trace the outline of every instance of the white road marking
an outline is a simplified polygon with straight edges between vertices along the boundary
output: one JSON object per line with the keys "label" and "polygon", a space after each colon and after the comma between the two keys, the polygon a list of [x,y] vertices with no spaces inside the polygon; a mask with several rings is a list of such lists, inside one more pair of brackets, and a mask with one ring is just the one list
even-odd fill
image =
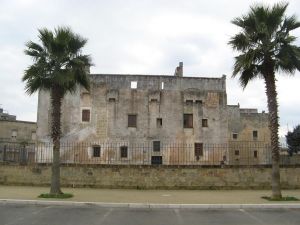
{"label": "white road marking", "polygon": [[184,225],[185,224],[181,215],[179,211],[179,209],[173,209],[177,218],[177,221],[179,225]]}
{"label": "white road marking", "polygon": [[96,222],[99,222],[99,225],[102,225],[103,223],[110,214],[112,213],[113,209],[114,208],[110,208],[101,218],[99,221]]}
{"label": "white road marking", "polygon": [[253,219],[257,222],[262,225],[266,225],[266,223],[261,220],[245,210],[246,209],[239,209],[239,211],[240,211],[246,215]]}

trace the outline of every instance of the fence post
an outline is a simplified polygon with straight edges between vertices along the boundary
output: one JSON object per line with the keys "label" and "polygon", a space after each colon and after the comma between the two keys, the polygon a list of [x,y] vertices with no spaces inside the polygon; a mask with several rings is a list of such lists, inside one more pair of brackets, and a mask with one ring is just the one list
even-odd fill
{"label": "fence post", "polygon": [[3,154],[3,162],[6,161],[6,145],[4,145]]}
{"label": "fence post", "polygon": [[26,157],[27,159],[26,154],[26,145],[25,144],[20,146],[21,147],[20,150],[20,164],[22,165],[26,164],[26,160],[27,162]]}

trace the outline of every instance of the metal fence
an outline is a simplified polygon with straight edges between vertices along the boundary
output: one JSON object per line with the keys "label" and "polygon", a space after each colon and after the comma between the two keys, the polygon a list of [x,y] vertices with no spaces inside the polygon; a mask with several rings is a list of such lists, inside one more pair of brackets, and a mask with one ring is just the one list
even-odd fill
{"label": "metal fence", "polygon": [[[230,142],[226,144],[181,143],[165,143],[158,141],[136,143],[126,142],[108,142],[76,143],[61,143],[60,150],[60,161],[64,164],[92,164],[115,165],[200,165],[216,166],[237,165],[245,166],[266,165],[271,165],[271,150],[268,144],[260,142]],[[52,151],[53,145],[50,143],[29,143],[0,142],[0,162],[27,164],[35,164],[52,163]],[[280,165],[300,165],[300,155],[296,154],[292,156],[289,155],[285,146],[281,146],[280,151]]]}
{"label": "metal fence", "polygon": [[0,142],[0,162],[13,163],[25,164],[30,163],[34,163],[36,162],[35,157],[36,156],[35,151],[35,144],[33,143],[30,144],[26,143],[8,142]]}

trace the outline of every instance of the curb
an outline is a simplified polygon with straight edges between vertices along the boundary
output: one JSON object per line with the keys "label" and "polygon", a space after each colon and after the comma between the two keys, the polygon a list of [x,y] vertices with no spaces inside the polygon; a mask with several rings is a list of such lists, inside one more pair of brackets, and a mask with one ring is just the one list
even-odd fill
{"label": "curb", "polygon": [[285,204],[166,204],[144,203],[118,203],[96,202],[87,202],[65,201],[58,201],[36,200],[30,200],[8,199],[0,199],[0,204],[12,204],[35,205],[42,205],[65,206],[94,206],[110,208],[137,208],[160,209],[256,209],[260,208],[261,209],[289,209],[291,208],[296,209],[300,209],[300,204],[295,203]]}

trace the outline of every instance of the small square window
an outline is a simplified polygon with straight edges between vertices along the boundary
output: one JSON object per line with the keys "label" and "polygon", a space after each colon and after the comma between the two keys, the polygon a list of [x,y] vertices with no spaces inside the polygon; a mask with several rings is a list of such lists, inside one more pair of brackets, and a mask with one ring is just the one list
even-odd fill
{"label": "small square window", "polygon": [[131,81],[131,89],[137,89],[137,81]]}
{"label": "small square window", "polygon": [[95,145],[94,147],[93,145],[93,157],[100,157],[101,153],[101,147],[99,145]]}
{"label": "small square window", "polygon": [[202,127],[208,127],[208,120],[206,119],[202,119]]}
{"label": "small square window", "polygon": [[153,151],[158,152],[160,151],[160,141],[153,141]]}
{"label": "small square window", "polygon": [[238,134],[237,133],[233,133],[232,136],[233,139],[238,139]]}
{"label": "small square window", "polygon": [[255,141],[258,137],[258,132],[259,131],[255,130],[253,132],[253,138]]}
{"label": "small square window", "polygon": [[157,118],[157,122],[156,120],[157,124],[156,122],[157,128],[162,128],[162,118]]}
{"label": "small square window", "polygon": [[151,164],[154,165],[161,165],[162,163],[162,156],[152,156],[151,159]]}
{"label": "small square window", "polygon": [[194,147],[195,155],[196,157],[203,156],[203,143],[195,143]]}
{"label": "small square window", "polygon": [[253,153],[254,158],[258,158],[258,151],[256,149]]}
{"label": "small square window", "polygon": [[239,150],[235,150],[235,155],[238,156],[239,156],[239,152],[240,154]]}
{"label": "small square window", "polygon": [[90,122],[90,110],[88,109],[83,109],[82,112],[82,122]]}
{"label": "small square window", "polygon": [[183,123],[184,128],[193,128],[193,114],[184,114]]}
{"label": "small square window", "polygon": [[137,115],[128,115],[128,127],[137,127]]}
{"label": "small square window", "polygon": [[127,158],[128,156],[128,147],[126,146],[121,146],[120,149],[121,158]]}

